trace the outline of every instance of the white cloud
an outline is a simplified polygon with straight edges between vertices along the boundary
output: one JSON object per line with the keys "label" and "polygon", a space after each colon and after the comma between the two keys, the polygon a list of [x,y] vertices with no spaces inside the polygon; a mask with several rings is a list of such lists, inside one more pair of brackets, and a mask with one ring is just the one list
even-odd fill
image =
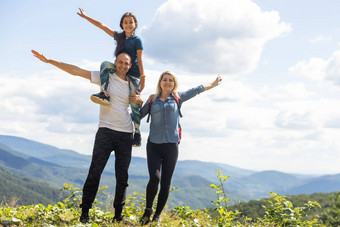
{"label": "white cloud", "polygon": [[316,37],[315,38],[310,40],[310,42],[314,44],[315,43],[326,41],[329,41],[333,39],[333,37],[329,35],[330,36],[320,35]]}
{"label": "white cloud", "polygon": [[283,34],[291,30],[290,25],[284,22],[280,22],[280,17],[276,11],[264,12],[256,4],[249,0],[214,0],[210,1],[202,0],[169,0],[158,9],[151,26],[142,30],[142,35],[145,42],[146,56],[166,64],[172,64],[176,66],[192,72],[231,73],[236,73],[240,74],[249,72],[255,69],[259,61],[263,47],[266,42]]}
{"label": "white cloud", "polygon": [[277,115],[276,124],[279,128],[283,128],[295,130],[311,129],[315,127],[314,124],[314,123],[310,118],[310,114],[308,113],[299,114],[295,112],[290,112],[284,111],[286,112],[282,112]]}
{"label": "white cloud", "polygon": [[327,75],[326,79],[332,81],[336,84],[340,86],[340,50],[339,50],[335,52],[334,52],[330,59],[328,59],[327,63],[328,63],[326,71]]}
{"label": "white cloud", "polygon": [[308,98],[316,93],[307,89],[305,84],[301,82],[299,83],[294,83],[284,84],[277,87],[272,93],[274,97],[283,98],[289,97],[291,99],[303,99]]}
{"label": "white cloud", "polygon": [[325,79],[326,77],[326,73],[325,71],[327,67],[327,61],[324,60],[320,58],[311,58],[308,62],[304,61],[301,61],[292,67],[289,68],[289,74],[293,76],[302,76],[309,79],[317,81],[321,81]]}
{"label": "white cloud", "polygon": [[308,61],[300,61],[295,65],[289,68],[290,74],[296,76],[300,76],[316,81],[323,81],[327,80],[332,82],[340,86],[340,50],[338,50],[333,53],[331,57],[327,59],[317,58],[314,57],[309,59]]}
{"label": "white cloud", "polygon": [[[0,133],[5,134],[19,136],[60,147],[72,149],[83,153],[85,148],[93,141],[88,139],[88,134],[93,132],[97,127],[98,121],[98,106],[92,103],[89,98],[91,94],[98,91],[98,86],[92,84],[88,81],[79,77],[75,77],[65,73],[58,69],[53,69],[36,74],[28,75],[2,74],[0,77],[0,82],[2,89],[0,89],[0,97],[3,101],[0,104],[0,117],[2,121],[0,128]],[[82,64],[77,64],[84,68],[94,68],[95,63],[86,61]],[[81,144],[74,141],[82,141]],[[84,152],[91,152],[88,149]]]}

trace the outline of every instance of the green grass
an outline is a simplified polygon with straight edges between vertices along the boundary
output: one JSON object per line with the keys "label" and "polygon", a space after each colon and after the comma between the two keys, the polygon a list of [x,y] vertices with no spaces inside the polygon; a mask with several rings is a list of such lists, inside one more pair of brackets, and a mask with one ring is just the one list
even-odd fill
{"label": "green grass", "polygon": [[[211,184],[210,186],[216,193],[216,200],[212,202],[214,208],[198,210],[191,210],[189,206],[179,206],[172,209],[165,209],[161,216],[159,226],[252,226],[256,227],[273,226],[334,226],[335,218],[339,215],[335,211],[339,210],[340,206],[340,196],[335,197],[336,200],[334,204],[339,204],[333,206],[318,216],[311,218],[306,214],[310,210],[320,206],[317,202],[308,201],[303,206],[295,207],[287,196],[282,196],[276,193],[270,193],[271,197],[264,206],[265,212],[263,216],[255,219],[246,217],[240,212],[229,209],[228,204],[229,200],[226,195],[224,188],[224,184],[228,177],[223,176],[221,172],[217,170],[217,176],[219,180],[219,185]],[[70,184],[65,183],[61,191],[68,192],[67,198],[62,202],[45,206],[40,204],[25,206],[16,206],[17,199],[13,198],[0,204],[0,224],[4,226],[84,226],[79,222],[80,212],[79,206],[82,192],[77,188]],[[134,193],[127,198],[125,208],[123,213],[129,223],[112,223],[113,216],[114,212],[112,206],[113,196],[107,196],[104,191],[108,187],[103,187],[98,190],[97,198],[102,201],[101,197],[106,197],[105,204],[96,200],[93,208],[89,211],[90,223],[85,226],[140,226],[139,220],[143,214],[145,201],[145,195],[141,193]],[[152,223],[148,226],[157,226],[157,223]]]}

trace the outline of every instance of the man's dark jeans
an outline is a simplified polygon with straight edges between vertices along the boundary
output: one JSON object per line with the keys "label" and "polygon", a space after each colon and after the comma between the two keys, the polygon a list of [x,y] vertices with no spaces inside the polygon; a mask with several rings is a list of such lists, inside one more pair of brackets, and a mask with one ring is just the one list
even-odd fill
{"label": "man's dark jeans", "polygon": [[115,215],[120,216],[125,204],[126,193],[126,189],[128,186],[128,169],[130,164],[131,158],[132,143],[133,137],[132,133],[119,132],[106,128],[99,128],[96,135],[91,164],[87,178],[83,188],[83,194],[81,207],[87,209],[91,208],[98,190],[101,175],[112,151],[115,151],[115,164],[116,188],[114,201]]}

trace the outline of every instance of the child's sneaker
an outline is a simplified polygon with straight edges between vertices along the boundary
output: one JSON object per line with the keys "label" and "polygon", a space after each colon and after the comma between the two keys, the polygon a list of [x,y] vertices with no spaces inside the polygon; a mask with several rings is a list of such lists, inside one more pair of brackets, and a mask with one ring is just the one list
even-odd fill
{"label": "child's sneaker", "polygon": [[110,98],[106,92],[102,91],[99,93],[91,95],[91,100],[95,103],[106,106],[109,106],[110,104]]}
{"label": "child's sneaker", "polygon": [[132,146],[135,147],[140,147],[141,145],[141,134],[139,133],[134,133],[134,136]]}

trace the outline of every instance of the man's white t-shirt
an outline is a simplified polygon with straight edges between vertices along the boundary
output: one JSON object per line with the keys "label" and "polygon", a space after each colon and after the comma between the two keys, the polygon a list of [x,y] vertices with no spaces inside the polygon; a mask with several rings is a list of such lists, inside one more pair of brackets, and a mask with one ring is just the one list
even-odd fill
{"label": "man's white t-shirt", "polygon": [[[115,74],[110,74],[109,79],[109,83],[107,91],[110,98],[110,105],[106,106],[100,105],[99,122],[98,127],[105,127],[116,131],[132,133],[133,129],[132,120],[129,111],[129,87],[128,82],[120,78]],[[91,82],[100,86],[101,86],[100,79],[100,71],[91,71]]]}

